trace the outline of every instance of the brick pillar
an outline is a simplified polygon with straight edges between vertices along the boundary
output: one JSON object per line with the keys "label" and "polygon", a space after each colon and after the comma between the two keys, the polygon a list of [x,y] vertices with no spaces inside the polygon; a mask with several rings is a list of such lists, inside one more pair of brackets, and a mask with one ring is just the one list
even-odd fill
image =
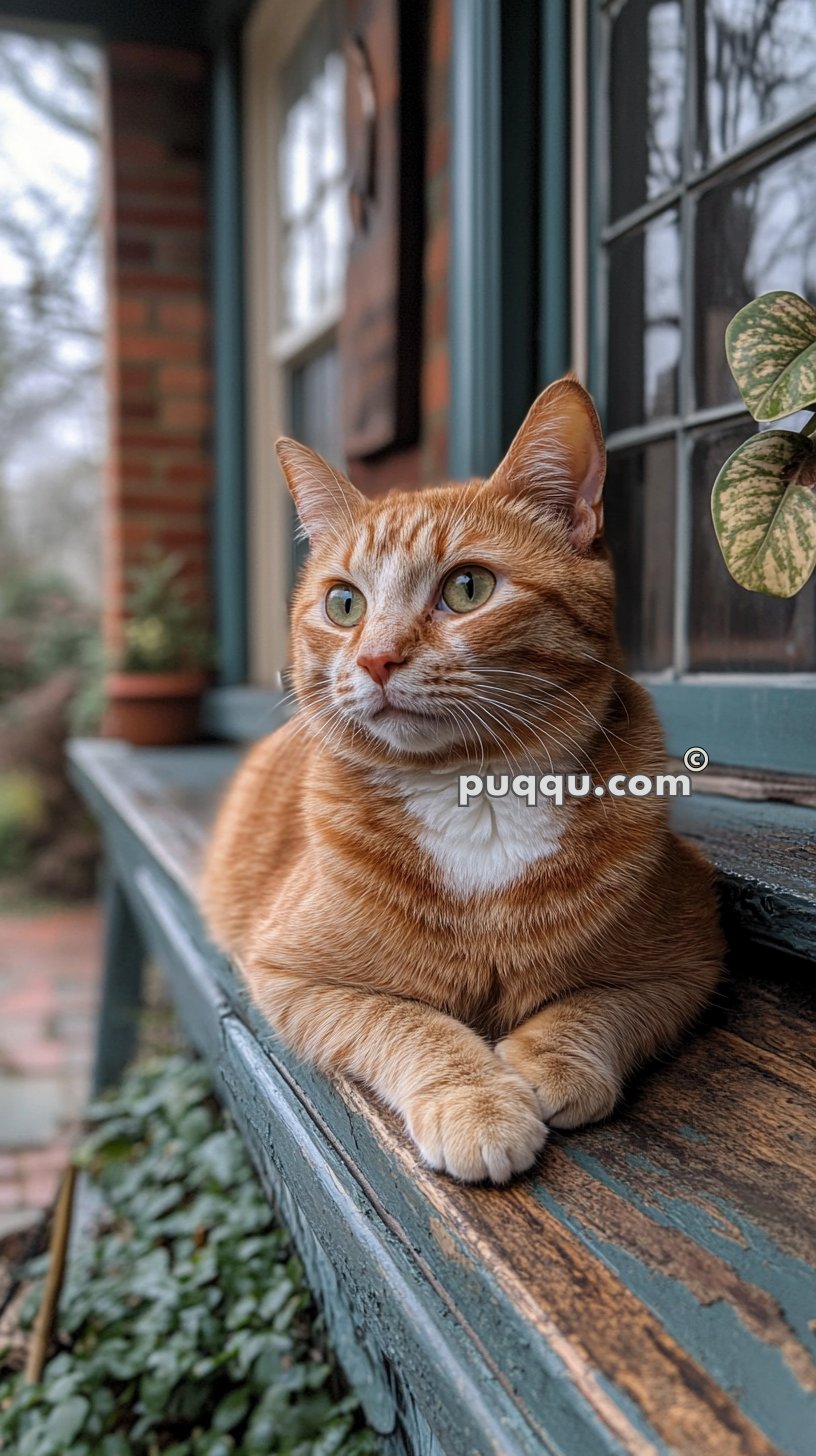
{"label": "brick pillar", "polygon": [[107,257],[108,313],[107,359],[110,427],[105,514],[105,635],[109,648],[118,645],[130,572],[150,542],[184,554],[191,591],[205,599],[209,594],[209,524],[212,471],[211,445],[212,387],[210,361],[207,178],[209,107],[207,60],[202,52],[154,46],[110,44],[107,54],[105,242]]}

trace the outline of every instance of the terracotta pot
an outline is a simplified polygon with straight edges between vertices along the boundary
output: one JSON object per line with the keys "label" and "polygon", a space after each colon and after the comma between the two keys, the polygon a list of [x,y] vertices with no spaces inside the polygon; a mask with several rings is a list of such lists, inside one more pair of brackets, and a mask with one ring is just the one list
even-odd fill
{"label": "terracotta pot", "polygon": [[139,746],[160,746],[186,743],[194,740],[197,735],[201,696],[207,684],[207,677],[202,673],[185,672],[160,674],[119,672],[106,675],[105,683],[106,704],[101,729],[103,737],[122,739]]}

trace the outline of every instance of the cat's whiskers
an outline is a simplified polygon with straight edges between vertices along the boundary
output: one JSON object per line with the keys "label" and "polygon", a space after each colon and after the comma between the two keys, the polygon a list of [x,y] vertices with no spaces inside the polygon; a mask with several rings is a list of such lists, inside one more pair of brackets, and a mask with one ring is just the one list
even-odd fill
{"label": "cat's whiskers", "polygon": [[[335,741],[345,715],[343,709],[335,708],[326,721],[319,724],[321,730],[318,736],[318,743],[321,753],[331,748]],[[318,722],[317,718],[312,720],[313,724]]]}
{"label": "cat's whiskers", "polygon": [[[586,657],[607,669],[609,671],[617,674],[625,678],[637,686],[641,686],[635,678],[623,670],[582,649],[581,655]],[[630,723],[629,711],[624,701],[618,692],[613,690],[618,701],[626,713],[627,723]]]}
{"label": "cat's whiskers", "polygon": [[[548,744],[542,735],[537,724],[514,705],[503,703],[492,697],[487,700],[499,713],[510,717],[512,721],[516,722],[522,730],[530,732],[545,751],[551,773],[555,773],[555,768]],[[485,700],[483,695],[479,700],[484,704]],[[525,746],[525,751],[529,754],[529,749]]]}
{"label": "cat's whiskers", "polygon": [[[470,711],[470,705],[459,703],[459,707],[465,716],[464,726],[466,731],[474,733],[479,746],[480,755],[479,772],[484,768],[486,760],[484,745],[480,734],[477,727],[474,725]],[[455,711],[452,706],[451,711]]]}
{"label": "cat's whiskers", "polygon": [[[587,751],[585,745],[568,733],[563,724],[559,723],[559,731],[564,733],[569,742],[577,752],[578,761],[582,772],[586,772],[585,763],[589,767],[596,782],[602,782],[603,777],[596,762]],[[538,726],[546,736],[548,740],[569,757],[571,751],[551,726],[539,723]],[[535,731],[534,723],[529,723],[531,731]],[[504,692],[513,691],[506,689],[495,689]],[[515,709],[519,714],[521,709]]]}
{"label": "cat's whiskers", "polygon": [[[596,763],[586,750],[586,746],[570,734],[564,724],[559,720],[558,727],[578,751],[580,757],[585,758],[594,772],[598,774],[598,768]],[[530,700],[529,695],[502,685],[493,684],[492,690],[503,695],[518,697],[528,704]],[[552,741],[559,742],[555,735],[555,730],[550,724],[538,723],[539,727],[544,731],[548,731]],[[565,746],[562,742],[559,746],[566,752]],[[518,713],[521,713],[521,709],[517,709]]]}
{"label": "cat's whiskers", "polygon": [[[602,778],[594,761],[576,740],[567,735],[578,750],[580,756],[585,757],[592,772],[592,776],[598,783],[602,783]],[[569,749],[552,730],[540,725],[542,731],[550,741],[563,753],[569,756]],[[604,797],[600,797],[598,801],[605,818],[608,814],[608,809]],[[556,773],[545,741],[541,740],[548,754],[551,766],[551,772]],[[528,723],[528,727],[538,736],[536,729],[532,723]],[[585,774],[586,770],[581,764],[581,772]]]}
{"label": "cat's whiskers", "polygon": [[[479,701],[479,705],[499,727],[504,733],[509,732],[521,749],[523,754],[527,755],[529,750],[523,741],[509,724],[502,722],[501,718],[491,711],[482,696]],[[510,712],[500,704],[493,702],[493,706],[516,720],[523,729],[527,725],[522,721],[521,716],[511,711]],[[509,771],[512,776],[513,768],[509,756],[503,749],[503,745],[499,744],[502,749]],[[521,761],[517,761],[517,767],[525,767]],[[552,760],[548,751],[548,756],[552,771]]]}
{"label": "cat's whiskers", "polygon": [[[476,714],[489,736],[493,738],[495,746],[501,753],[507,765],[508,772],[512,777],[513,771],[513,762],[504,745],[496,740],[495,732],[491,730],[479,711],[474,705],[470,704],[471,711]],[[498,723],[500,728],[504,728],[500,721],[486,708],[484,702],[480,699],[479,708],[485,710],[494,722]],[[511,729],[509,731],[522,748],[525,747]]]}
{"label": "cat's whiskers", "polygon": [[629,744],[618,733],[611,734],[584,702],[576,695],[557,681],[519,670],[486,667],[479,670],[487,674],[498,674],[515,676],[530,680],[553,689],[556,694],[568,697],[576,703],[604,736],[615,754],[621,767],[625,769],[625,765],[612,741],[613,736],[627,748]]}

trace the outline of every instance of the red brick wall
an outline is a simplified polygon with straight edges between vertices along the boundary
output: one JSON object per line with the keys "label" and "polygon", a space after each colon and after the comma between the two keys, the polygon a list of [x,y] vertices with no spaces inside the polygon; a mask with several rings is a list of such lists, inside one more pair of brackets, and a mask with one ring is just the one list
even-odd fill
{"label": "red brick wall", "polygon": [[205,597],[209,592],[209,509],[212,481],[207,179],[207,132],[209,112],[206,57],[195,51],[115,43],[107,51],[105,235],[109,306],[107,362],[110,409],[110,431],[105,510],[106,640],[115,648],[126,603],[129,572],[150,542],[184,553],[191,589]]}

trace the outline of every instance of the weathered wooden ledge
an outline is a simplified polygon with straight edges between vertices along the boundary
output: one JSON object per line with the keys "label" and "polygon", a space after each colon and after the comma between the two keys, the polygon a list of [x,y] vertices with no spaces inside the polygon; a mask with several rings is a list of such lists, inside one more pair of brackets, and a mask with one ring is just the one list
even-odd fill
{"label": "weathered wooden ledge", "polygon": [[[282,1209],[331,1324],[341,1357],[387,1450],[449,1456],[682,1452],[692,1456],[812,1456],[816,1414],[816,998],[811,978],[784,970],[779,957],[763,956],[756,976],[737,963],[719,1004],[677,1058],[649,1070],[633,1088],[625,1109],[605,1126],[551,1139],[534,1174],[503,1190],[462,1188],[420,1166],[392,1116],[351,1084],[331,1085],[284,1052],[246,1002],[230,968],[208,943],[194,900],[197,863],[218,793],[237,756],[229,749],[143,750],[89,741],[72,747],[73,776],[104,829],[110,882],[106,985],[100,1040],[100,1080],[115,1076],[131,1042],[143,946],[163,965],[190,1039],[209,1061],[270,1193]],[[728,803],[705,827],[697,800],[687,831],[718,849],[724,884],[762,886],[738,860]],[[798,861],[805,879],[793,885],[790,915],[807,915],[807,861]],[[785,851],[797,863],[793,838]]]}

